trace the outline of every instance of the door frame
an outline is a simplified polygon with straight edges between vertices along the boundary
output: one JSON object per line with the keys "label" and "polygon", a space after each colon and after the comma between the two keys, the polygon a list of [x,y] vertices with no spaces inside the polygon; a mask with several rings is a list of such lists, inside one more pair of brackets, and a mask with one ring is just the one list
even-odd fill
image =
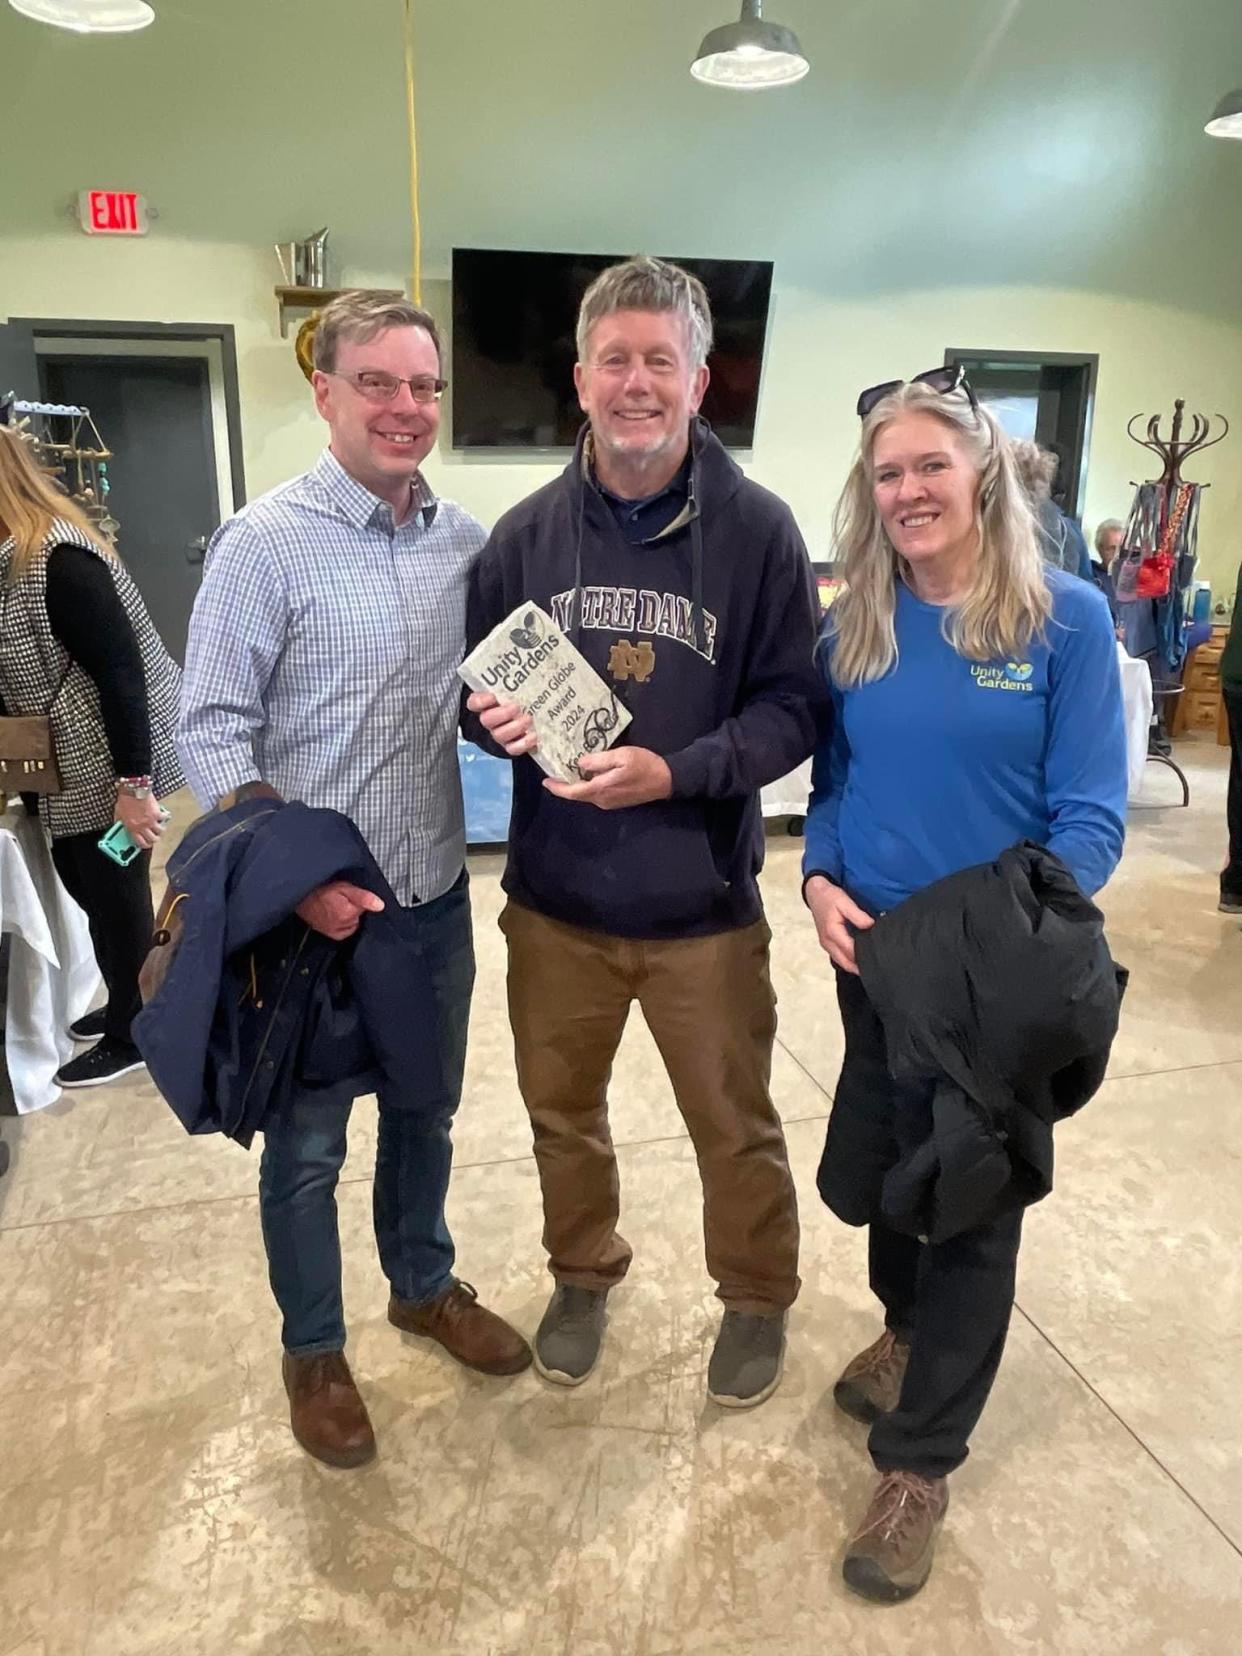
{"label": "door frame", "polygon": [[1071,502],[1075,508],[1071,515],[1079,518],[1085,498],[1100,360],[1099,353],[1002,349],[989,350],[973,347],[955,349],[945,348],[944,366],[955,366],[963,361],[980,360],[1023,365],[1079,368],[1087,371],[1086,393],[1080,431],[1080,446],[1074,471]]}
{"label": "door frame", "polygon": [[7,325],[28,332],[31,343],[43,338],[148,342],[157,346],[162,342],[217,342],[219,346],[228,440],[231,483],[235,510],[246,504],[246,495],[235,332],[233,324],[169,323],[13,316]]}

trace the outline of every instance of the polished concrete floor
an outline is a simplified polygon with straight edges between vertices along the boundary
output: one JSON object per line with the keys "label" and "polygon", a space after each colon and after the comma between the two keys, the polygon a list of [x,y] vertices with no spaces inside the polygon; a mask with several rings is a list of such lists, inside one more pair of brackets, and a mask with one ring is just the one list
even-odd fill
{"label": "polished concrete floor", "polygon": [[[820,1208],[812,1182],[842,1048],[826,970],[799,899],[797,842],[773,836],[765,879],[782,1016],[774,1082],[803,1202],[804,1291],[792,1314],[786,1376],[774,1399],[752,1413],[726,1413],[705,1402],[703,1380],[719,1311],[702,1269],[696,1165],[649,1038],[636,1014],[616,1069],[613,1098],[633,1273],[614,1299],[606,1354],[593,1380],[572,1394],[525,1376],[489,1382],[390,1328],[368,1220],[374,1108],[358,1104],[341,1200],[352,1361],[381,1436],[378,1461],[358,1473],[331,1472],[306,1458],[289,1438],[256,1212],[256,1158],[227,1143],[187,1139],[147,1082],[84,1093],[3,1129],[14,1156],[0,1196],[0,1656],[536,1656],[841,1656],[845,1655],[1235,1656],[1242,1636],[1242,931],[1215,910],[1215,874],[1223,849],[1224,753],[1204,744],[1182,746],[1195,786],[1191,810],[1175,809],[1175,779],[1151,766],[1123,865],[1105,898],[1114,950],[1134,974],[1109,1081],[1083,1114],[1060,1130],[1058,1190],[1029,1217],[1010,1347],[970,1460],[957,1476],[936,1572],[923,1595],[902,1608],[876,1609],[848,1596],[838,1578],[839,1549],[872,1483],[862,1431],[831,1407],[836,1372],[878,1329],[865,1284],[863,1241]],[[462,1274],[523,1329],[533,1332],[549,1289],[540,1252],[538,1189],[506,1037],[497,857],[472,858],[480,971],[450,1210]]]}

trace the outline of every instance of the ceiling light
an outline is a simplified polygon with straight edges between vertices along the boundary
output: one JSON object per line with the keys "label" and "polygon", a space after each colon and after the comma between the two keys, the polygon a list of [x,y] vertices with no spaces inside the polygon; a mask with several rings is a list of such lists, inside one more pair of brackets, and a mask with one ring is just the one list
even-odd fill
{"label": "ceiling light", "polygon": [[1206,133],[1215,137],[1242,139],[1242,87],[1227,94],[1221,98],[1205,128]]}
{"label": "ceiling light", "polygon": [[705,37],[691,66],[692,76],[705,83],[744,91],[759,90],[793,84],[807,75],[810,66],[793,31],[786,27],[762,19],[762,0],[743,0],[740,21],[711,30]]}
{"label": "ceiling light", "polygon": [[83,34],[104,34],[132,32],[146,27],[154,20],[155,14],[151,6],[143,0],[9,0],[10,6],[20,14],[41,23]]}

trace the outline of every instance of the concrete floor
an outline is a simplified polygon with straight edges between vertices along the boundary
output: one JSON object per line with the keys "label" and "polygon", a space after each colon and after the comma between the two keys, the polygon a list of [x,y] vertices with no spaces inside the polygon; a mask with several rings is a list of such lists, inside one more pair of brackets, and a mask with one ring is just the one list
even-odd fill
{"label": "concrete floor", "polygon": [[[791,1317],[786,1379],[770,1403],[735,1415],[706,1403],[703,1380],[719,1313],[703,1271],[696,1165],[649,1036],[635,1015],[616,1070],[612,1100],[634,1269],[615,1299],[600,1370],[579,1392],[475,1376],[389,1327],[368,1212],[375,1109],[359,1102],[340,1199],[353,1365],[380,1434],[380,1458],[362,1472],[335,1473],[309,1460],[290,1440],[256,1210],[256,1156],[225,1142],[187,1138],[147,1081],[79,1094],[6,1128],[14,1165],[0,1183],[0,1656],[526,1656],[791,1656],[950,1652],[955,1656],[1232,1656],[1242,1645],[1242,1381],[1242,932],[1214,909],[1223,844],[1224,751],[1183,743],[1195,790],[1191,810],[1174,809],[1175,779],[1151,766],[1121,869],[1104,897],[1114,951],[1134,974],[1108,1080],[1095,1102],[1058,1132],[1058,1190],[1029,1218],[1007,1359],[954,1495],[933,1581],[909,1606],[877,1610],[849,1596],[838,1579],[839,1550],[872,1485],[862,1430],[833,1410],[830,1387],[842,1364],[877,1331],[862,1242],[819,1206],[812,1180],[842,1049],[828,972],[799,899],[798,842],[773,835],[765,879],[781,1017],[774,1083],[802,1199],[805,1289]],[[479,977],[450,1211],[462,1272],[498,1310],[532,1333],[549,1289],[540,1247],[539,1192],[505,1022],[497,856],[472,856]]]}

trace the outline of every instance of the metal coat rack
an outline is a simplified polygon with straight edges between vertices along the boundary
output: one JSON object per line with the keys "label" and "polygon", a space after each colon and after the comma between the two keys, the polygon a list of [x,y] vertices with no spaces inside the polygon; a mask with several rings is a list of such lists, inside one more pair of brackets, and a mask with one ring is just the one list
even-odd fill
{"label": "metal coat rack", "polygon": [[[1144,419],[1144,414],[1135,414],[1127,424],[1127,432],[1133,441],[1157,455],[1163,466],[1161,477],[1133,486],[1140,488],[1154,486],[1164,491],[1160,528],[1163,537],[1170,511],[1179,513],[1172,534],[1185,508],[1185,499],[1179,501],[1179,491],[1202,490],[1211,485],[1193,483],[1183,477],[1182,466],[1192,455],[1200,453],[1224,440],[1230,429],[1229,421],[1221,414],[1210,417],[1197,412],[1192,415],[1190,433],[1184,436],[1186,399],[1175,399],[1170,434],[1166,437],[1160,434],[1160,414],[1148,417],[1144,435],[1137,434],[1134,427]],[[1189,782],[1183,770],[1171,756],[1149,745],[1148,760],[1172,769],[1181,784],[1183,806],[1189,806],[1190,793]],[[1181,683],[1160,695],[1162,703],[1183,692]],[[1193,517],[1190,532],[1194,535]]]}

